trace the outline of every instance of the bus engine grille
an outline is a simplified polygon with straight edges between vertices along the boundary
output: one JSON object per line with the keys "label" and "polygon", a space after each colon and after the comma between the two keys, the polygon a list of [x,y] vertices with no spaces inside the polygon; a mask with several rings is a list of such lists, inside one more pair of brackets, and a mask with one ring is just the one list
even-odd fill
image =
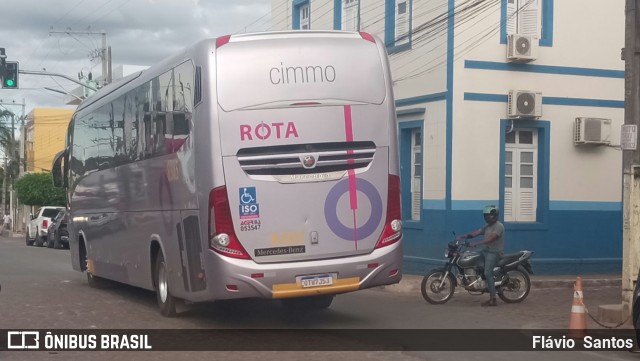
{"label": "bus engine grille", "polygon": [[337,142],[259,147],[240,149],[237,154],[237,158],[242,169],[249,175],[290,175],[324,173],[352,170],[368,167],[374,157],[376,148],[374,143],[369,141],[359,141],[355,142]]}

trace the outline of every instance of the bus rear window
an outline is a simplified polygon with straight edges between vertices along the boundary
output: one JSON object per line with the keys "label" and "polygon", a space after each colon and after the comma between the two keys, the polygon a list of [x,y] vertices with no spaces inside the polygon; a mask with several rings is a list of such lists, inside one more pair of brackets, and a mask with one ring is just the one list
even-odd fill
{"label": "bus rear window", "polygon": [[352,38],[298,38],[255,41],[230,42],[217,50],[217,85],[219,105],[226,111],[263,106],[267,107],[271,104],[292,103],[315,101],[320,103],[345,102],[380,104],[384,101],[386,93],[384,71],[377,46],[373,42]]}

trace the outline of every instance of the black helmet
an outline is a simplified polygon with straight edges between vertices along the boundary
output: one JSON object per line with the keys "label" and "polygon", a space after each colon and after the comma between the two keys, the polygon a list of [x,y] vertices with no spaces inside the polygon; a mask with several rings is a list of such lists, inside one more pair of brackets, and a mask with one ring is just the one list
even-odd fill
{"label": "black helmet", "polygon": [[488,205],[484,207],[483,214],[486,215],[498,216],[499,214],[499,209],[497,206],[493,205]]}

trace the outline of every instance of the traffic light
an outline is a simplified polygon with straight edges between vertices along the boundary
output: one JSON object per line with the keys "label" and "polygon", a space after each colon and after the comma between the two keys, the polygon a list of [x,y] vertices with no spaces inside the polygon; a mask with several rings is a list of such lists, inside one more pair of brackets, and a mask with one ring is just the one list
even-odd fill
{"label": "traffic light", "polygon": [[4,67],[4,71],[2,75],[2,89],[18,89],[18,62],[6,62]]}

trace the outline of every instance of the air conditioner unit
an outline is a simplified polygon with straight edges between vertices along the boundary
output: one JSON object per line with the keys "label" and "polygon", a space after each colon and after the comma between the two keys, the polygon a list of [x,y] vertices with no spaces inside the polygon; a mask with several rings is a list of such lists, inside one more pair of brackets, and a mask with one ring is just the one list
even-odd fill
{"label": "air conditioner unit", "polygon": [[611,119],[579,117],[575,119],[574,136],[574,145],[584,145],[588,144],[601,145],[606,145],[610,144],[611,124]]}
{"label": "air conditioner unit", "polygon": [[514,62],[529,62],[536,59],[535,57],[536,47],[535,40],[532,36],[515,34],[510,34],[507,38],[507,60]]}
{"label": "air conditioner unit", "polygon": [[542,92],[537,92],[522,90],[510,90],[508,97],[508,118],[539,118],[542,114]]}

